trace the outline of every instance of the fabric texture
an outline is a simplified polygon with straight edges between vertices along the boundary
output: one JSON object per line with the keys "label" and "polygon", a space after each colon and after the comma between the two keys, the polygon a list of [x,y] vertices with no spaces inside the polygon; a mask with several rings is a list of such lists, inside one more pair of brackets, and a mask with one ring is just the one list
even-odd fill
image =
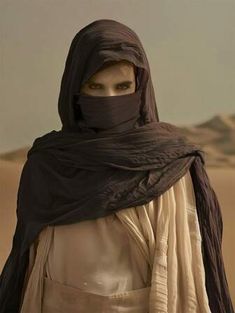
{"label": "fabric texture", "polygon": [[[17,199],[17,223],[10,253],[0,277],[0,313],[18,313],[25,272],[28,267],[30,246],[38,235],[45,227],[71,224],[103,217],[136,206],[141,206],[161,195],[171,187],[189,170],[191,175],[195,191],[197,210],[203,245],[202,249],[206,276],[206,285],[211,313],[229,313],[233,312],[223,261],[221,248],[222,236],[222,216],[219,204],[204,167],[203,153],[194,143],[189,143],[176,126],[159,121],[148,61],[140,40],[133,30],[119,22],[107,18],[90,23],[77,33],[71,43],[62,78],[58,104],[58,110],[62,125],[62,129],[58,131],[53,130],[42,136],[35,139],[28,153],[21,175]],[[137,66],[139,86],[136,91],[141,90],[140,114],[135,124],[123,129],[121,123],[110,129],[100,130],[89,128],[82,118],[75,113],[76,96],[82,84],[105,63],[111,60],[117,61],[124,59]],[[130,94],[130,105],[133,98]]]}
{"label": "fabric texture", "polygon": [[109,216],[90,221],[64,226],[49,226],[40,233],[39,240],[34,242],[30,248],[30,259],[25,284],[25,290],[22,294],[23,305],[20,313],[47,313],[56,313],[62,310],[72,312],[87,313],[93,311],[100,313],[112,313],[117,312],[117,305],[116,301],[118,297],[118,312],[133,312],[154,313],[158,312],[173,313],[189,312],[196,313],[210,313],[207,294],[205,286],[205,275],[201,249],[202,242],[196,210],[195,198],[190,173],[188,172],[162,195],[145,205],[129,208],[125,211],[119,211]]}
{"label": "fabric texture", "polygon": [[134,127],[136,123],[140,117],[141,97],[142,89],[138,88],[134,93],[115,96],[92,96],[88,95],[80,94],[75,95],[76,99],[74,106],[75,116],[79,116],[78,112],[81,110],[83,117],[83,121],[79,119],[79,124],[96,131],[105,130],[115,129],[115,131],[124,131]]}

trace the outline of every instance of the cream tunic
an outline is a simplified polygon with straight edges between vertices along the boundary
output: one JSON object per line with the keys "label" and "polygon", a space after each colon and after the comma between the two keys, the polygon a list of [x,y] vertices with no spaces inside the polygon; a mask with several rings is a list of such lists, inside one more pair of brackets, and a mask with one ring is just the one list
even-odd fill
{"label": "cream tunic", "polygon": [[46,276],[55,281],[74,287],[100,294],[107,295],[112,293],[141,288],[151,284],[151,272],[147,260],[144,259],[137,245],[129,235],[128,231],[124,229],[122,223],[115,214],[103,218],[99,218],[95,220],[84,221],[80,223],[54,227],[53,228],[52,240],[45,268]]}
{"label": "cream tunic", "polygon": [[40,234],[38,238],[30,248],[30,259],[24,287],[22,294],[22,305],[20,313],[55,313],[59,312],[74,313],[114,313],[118,312],[141,313],[210,313],[205,285],[205,275],[201,251],[201,238],[196,210],[194,193],[190,174],[188,172],[163,194],[144,205],[124,209],[102,218],[61,226],[48,226]]}

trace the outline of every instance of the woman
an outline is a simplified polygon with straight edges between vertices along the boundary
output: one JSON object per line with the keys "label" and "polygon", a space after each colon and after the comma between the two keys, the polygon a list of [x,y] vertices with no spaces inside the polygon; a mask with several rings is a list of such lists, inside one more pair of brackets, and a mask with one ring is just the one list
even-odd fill
{"label": "woman", "polygon": [[137,35],[128,27],[114,20],[104,19],[92,22],[77,33],[71,44],[62,79],[58,107],[63,129],[59,131],[52,131],[34,141],[21,175],[17,201],[17,222],[12,249],[1,275],[0,286],[0,298],[1,312],[99,312],[196,312],[233,312],[221,253],[222,227],[222,218],[219,205],[204,168],[204,159],[200,149],[186,140],[175,126],[159,121],[148,62],[143,48]]}

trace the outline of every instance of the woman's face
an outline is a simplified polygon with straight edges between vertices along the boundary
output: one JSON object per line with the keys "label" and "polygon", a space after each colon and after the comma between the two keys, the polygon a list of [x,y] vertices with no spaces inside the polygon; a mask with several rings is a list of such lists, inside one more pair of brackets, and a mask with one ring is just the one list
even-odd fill
{"label": "woman's face", "polygon": [[87,82],[82,85],[80,92],[87,95],[96,96],[115,96],[127,94],[134,93],[136,88],[134,65],[130,63],[120,61],[120,62],[110,65],[98,71],[93,75],[90,78]]}

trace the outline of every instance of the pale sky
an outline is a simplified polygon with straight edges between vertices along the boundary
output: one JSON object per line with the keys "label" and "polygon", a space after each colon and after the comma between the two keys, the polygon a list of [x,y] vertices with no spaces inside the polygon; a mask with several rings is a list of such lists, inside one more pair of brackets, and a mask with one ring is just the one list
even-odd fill
{"label": "pale sky", "polygon": [[0,153],[31,144],[35,138],[54,129],[58,131],[61,127],[57,106],[60,83],[70,43],[74,36],[82,27],[96,19],[105,18],[115,19],[131,27],[138,35],[145,49],[150,65],[160,120],[176,124],[191,124],[205,121],[216,114],[224,113],[229,114],[235,112],[235,0],[170,0],[57,0],[0,0]]}

